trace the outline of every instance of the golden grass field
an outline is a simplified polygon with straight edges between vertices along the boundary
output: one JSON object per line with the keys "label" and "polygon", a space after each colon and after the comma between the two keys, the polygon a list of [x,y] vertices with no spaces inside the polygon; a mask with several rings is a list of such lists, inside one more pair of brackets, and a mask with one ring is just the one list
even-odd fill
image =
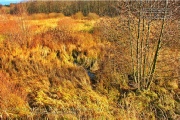
{"label": "golden grass field", "polygon": [[[178,118],[180,106],[177,98],[180,93],[179,86],[179,62],[178,58],[180,58],[179,46],[171,47],[166,46],[160,51],[156,76],[156,83],[153,83],[151,90],[131,91],[131,88],[127,84],[128,79],[119,73],[118,70],[125,73],[131,72],[131,70],[123,64],[129,62],[128,49],[126,46],[120,47],[103,37],[100,37],[101,31],[96,30],[97,24],[103,19],[108,19],[106,18],[101,18],[89,20],[87,19],[74,19],[71,17],[62,17],[39,19],[35,19],[31,16],[21,16],[1,15],[0,18],[0,101],[0,115],[5,119],[48,119],[52,120],[67,119],[97,119],[138,120],[142,119],[157,120],[155,113],[162,114],[169,114],[174,119]],[[93,83],[87,71],[89,71],[96,75],[96,84]],[[121,66],[114,67],[111,60],[119,61]],[[128,39],[128,35],[125,35],[121,29],[120,34],[124,34],[121,41]],[[121,88],[115,86],[111,85],[115,80]],[[120,88],[127,91],[127,93],[120,92]],[[157,26],[155,22],[155,28],[153,28],[155,31]],[[154,34],[152,30],[152,39]],[[167,76],[164,78],[160,76]],[[124,94],[124,97],[120,99]]]}

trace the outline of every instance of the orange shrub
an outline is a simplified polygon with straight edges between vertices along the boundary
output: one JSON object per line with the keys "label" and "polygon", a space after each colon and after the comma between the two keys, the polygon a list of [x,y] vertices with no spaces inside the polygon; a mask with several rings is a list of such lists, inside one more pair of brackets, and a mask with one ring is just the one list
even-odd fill
{"label": "orange shrub", "polygon": [[57,13],[57,16],[60,17],[64,17],[64,14],[62,13]]}
{"label": "orange shrub", "polygon": [[29,28],[28,27],[24,27],[24,25],[22,25],[22,22],[18,20],[8,20],[0,22],[0,35],[1,33],[4,37],[5,35],[6,40],[5,42],[14,46],[15,45],[26,45],[27,41],[27,35],[29,31]]}
{"label": "orange shrub", "polygon": [[[26,95],[26,94],[24,90],[18,82],[12,81],[10,79],[5,72],[1,71],[0,72],[0,89],[1,87],[0,94],[0,112],[4,113],[3,112],[5,109],[7,113],[8,112],[15,114],[18,112],[22,113],[26,108],[27,111],[26,106],[26,101],[25,103]],[[26,110],[25,112],[27,112]],[[22,109],[24,110],[21,110]]]}
{"label": "orange shrub", "polygon": [[2,6],[4,7],[0,8],[0,14],[6,14],[10,13],[10,8],[8,7]]}
{"label": "orange shrub", "polygon": [[65,30],[69,30],[74,27],[72,26],[76,23],[75,22],[73,19],[69,18],[65,18],[61,19],[58,23],[58,27],[61,29]]}
{"label": "orange shrub", "polygon": [[21,30],[17,28],[19,28],[18,23],[18,22],[14,20],[10,20],[8,21],[4,21],[0,22],[0,33],[4,34],[11,33],[17,33]]}

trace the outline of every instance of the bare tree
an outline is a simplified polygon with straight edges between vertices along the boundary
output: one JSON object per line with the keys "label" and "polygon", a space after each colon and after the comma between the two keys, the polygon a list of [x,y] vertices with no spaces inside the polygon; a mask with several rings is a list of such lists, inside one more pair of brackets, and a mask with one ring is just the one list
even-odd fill
{"label": "bare tree", "polygon": [[[158,2],[154,3],[155,2],[151,2],[149,3],[140,1],[133,4],[138,7],[136,8],[132,11],[130,4],[128,4],[128,11],[129,9],[128,16],[129,36],[131,53],[130,53],[133,72],[133,78],[139,90],[145,89],[149,89],[154,79],[154,75],[156,68],[158,57],[159,52],[161,48],[161,45],[163,41],[163,37],[167,12],[168,1],[164,1],[165,3],[158,8],[154,7],[154,4],[159,4]],[[159,36],[156,37],[157,41],[153,45],[151,40],[150,42],[150,37],[152,37],[150,34],[151,32],[153,21],[157,21],[161,24]],[[134,19],[135,24],[131,22],[131,15],[134,14],[138,17],[136,21]],[[132,33],[134,32],[133,28],[137,29],[136,33]],[[155,16],[152,14],[155,14],[159,16]]]}

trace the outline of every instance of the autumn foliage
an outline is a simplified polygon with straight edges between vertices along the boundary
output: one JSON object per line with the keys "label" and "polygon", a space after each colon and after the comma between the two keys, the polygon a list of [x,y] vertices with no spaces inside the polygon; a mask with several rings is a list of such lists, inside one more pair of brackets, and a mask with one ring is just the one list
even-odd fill
{"label": "autumn foliage", "polygon": [[[149,61],[152,60],[157,43],[160,31],[159,27],[163,20],[152,20],[149,24],[149,19],[143,19],[133,12],[137,10],[132,10],[133,15],[129,12],[126,14],[123,13],[117,17],[101,17],[95,12],[86,13],[85,11],[73,13],[71,17],[66,16],[62,13],[48,12],[33,14],[26,14],[6,15],[0,16],[3,18],[0,22],[0,111],[0,119],[48,119],[52,120],[57,119],[112,119],[133,120],[170,119],[174,120],[179,119],[180,113],[180,102],[179,98],[180,94],[179,83],[179,49],[177,20],[167,20],[162,39],[163,43],[158,56],[156,67],[152,82],[149,88],[144,87],[148,80],[148,72],[144,72],[146,77],[140,79],[140,83],[135,81],[140,73],[134,72],[137,65],[141,62],[139,69],[142,68],[146,71],[153,68]],[[134,6],[138,6],[137,2],[133,2]],[[33,13],[33,8],[29,9]],[[43,5],[47,5],[42,3],[38,5]]]}

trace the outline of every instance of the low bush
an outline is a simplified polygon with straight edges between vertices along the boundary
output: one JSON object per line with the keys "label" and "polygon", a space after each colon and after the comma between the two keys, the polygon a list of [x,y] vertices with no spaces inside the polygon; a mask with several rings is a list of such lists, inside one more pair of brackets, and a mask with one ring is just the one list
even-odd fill
{"label": "low bush", "polygon": [[29,16],[29,19],[35,20],[42,19],[47,19],[48,18],[48,14],[43,13],[39,13],[37,14],[33,14]]}
{"label": "low bush", "polygon": [[72,15],[72,18],[75,19],[83,19],[84,17],[83,13],[81,12],[77,12],[76,14]]}
{"label": "low bush", "polygon": [[87,17],[89,20],[94,20],[100,18],[98,17],[100,16],[95,13],[89,13]]}
{"label": "low bush", "polygon": [[53,18],[64,17],[64,14],[62,13],[53,13],[55,12],[51,13],[48,14],[49,18]]}

